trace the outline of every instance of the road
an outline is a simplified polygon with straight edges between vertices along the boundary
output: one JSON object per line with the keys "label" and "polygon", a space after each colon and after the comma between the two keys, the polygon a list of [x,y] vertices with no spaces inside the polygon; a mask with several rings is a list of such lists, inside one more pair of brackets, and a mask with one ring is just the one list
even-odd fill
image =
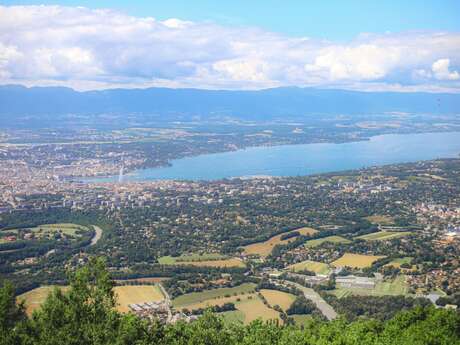
{"label": "road", "polygon": [[293,286],[300,290],[304,293],[305,298],[311,300],[328,320],[333,320],[338,316],[334,309],[316,292],[312,288],[307,288],[297,283],[289,281],[285,281],[284,280],[285,284]]}
{"label": "road", "polygon": [[90,245],[91,246],[95,245],[100,239],[102,235],[103,230],[99,227],[95,225],[92,225],[95,231],[95,234],[91,240]]}

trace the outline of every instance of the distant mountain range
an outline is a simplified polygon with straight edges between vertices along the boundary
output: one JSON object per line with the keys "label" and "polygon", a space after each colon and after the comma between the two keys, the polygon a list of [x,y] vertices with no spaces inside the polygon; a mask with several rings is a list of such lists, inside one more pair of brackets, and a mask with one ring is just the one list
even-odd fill
{"label": "distant mountain range", "polygon": [[59,87],[26,87],[14,85],[0,86],[0,116],[3,121],[13,121],[17,117],[46,115],[47,119],[69,114],[77,115],[104,114],[139,114],[160,116],[163,120],[172,119],[178,116],[183,119],[199,116],[204,118],[228,116],[248,120],[283,118],[299,118],[310,115],[321,114],[376,114],[388,112],[429,113],[449,114],[460,113],[460,94],[407,93],[387,92],[366,92],[292,87],[267,89],[256,91],[242,91],[156,88],[140,89],[114,89],[95,91],[79,92],[69,88]]}

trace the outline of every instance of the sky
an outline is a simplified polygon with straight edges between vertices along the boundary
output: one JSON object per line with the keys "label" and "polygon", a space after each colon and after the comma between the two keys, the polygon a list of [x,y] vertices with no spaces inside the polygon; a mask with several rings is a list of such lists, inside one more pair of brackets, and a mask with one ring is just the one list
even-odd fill
{"label": "sky", "polygon": [[460,1],[454,0],[423,1],[407,0],[403,1],[345,0],[315,1],[286,0],[180,1],[43,1],[0,1],[0,84],[45,85],[62,85],[81,90],[121,87],[189,87],[215,89],[256,89],[284,86],[354,89],[366,91],[402,91],[460,92]]}

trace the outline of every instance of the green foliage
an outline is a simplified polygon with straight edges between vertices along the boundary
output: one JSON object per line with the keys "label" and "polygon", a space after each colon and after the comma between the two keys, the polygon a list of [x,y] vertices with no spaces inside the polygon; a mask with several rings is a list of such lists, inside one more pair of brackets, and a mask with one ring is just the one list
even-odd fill
{"label": "green foliage", "polygon": [[313,319],[308,321],[301,327],[291,326],[281,326],[276,323],[267,323],[257,320],[248,325],[237,323],[225,323],[223,318],[206,311],[198,320],[189,324],[181,322],[171,325],[162,325],[156,322],[144,321],[131,314],[120,314],[114,310],[115,302],[112,288],[113,284],[105,267],[104,260],[94,258],[87,266],[69,275],[70,287],[66,293],[56,289],[48,298],[42,307],[34,313],[31,319],[26,319],[23,306],[15,303],[14,290],[11,284],[5,284],[0,290],[0,345],[123,345],[268,345],[272,344],[283,345],[293,344],[318,345],[334,344],[351,345],[381,345],[385,344],[418,345],[429,344],[450,345],[460,344],[460,315],[455,311],[420,306],[400,313],[388,321],[381,321],[370,319],[361,319],[351,322],[341,319],[330,322]]}

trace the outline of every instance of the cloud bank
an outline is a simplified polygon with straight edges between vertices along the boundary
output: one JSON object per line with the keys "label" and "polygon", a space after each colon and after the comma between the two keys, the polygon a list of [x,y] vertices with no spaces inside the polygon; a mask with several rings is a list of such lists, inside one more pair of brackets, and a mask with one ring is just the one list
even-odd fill
{"label": "cloud bank", "polygon": [[255,28],[221,26],[214,23],[185,21],[173,18],[161,22],[151,17],[138,18],[110,10],[96,10],[78,7],[42,6],[0,6],[0,84],[15,83],[27,85],[65,85],[80,89],[98,89],[112,87],[139,87],[156,86],[225,89],[252,89],[282,86],[309,86],[372,90],[460,92],[460,33],[444,32],[411,32],[380,34],[362,34],[351,41],[340,43],[305,37],[289,37]]}

